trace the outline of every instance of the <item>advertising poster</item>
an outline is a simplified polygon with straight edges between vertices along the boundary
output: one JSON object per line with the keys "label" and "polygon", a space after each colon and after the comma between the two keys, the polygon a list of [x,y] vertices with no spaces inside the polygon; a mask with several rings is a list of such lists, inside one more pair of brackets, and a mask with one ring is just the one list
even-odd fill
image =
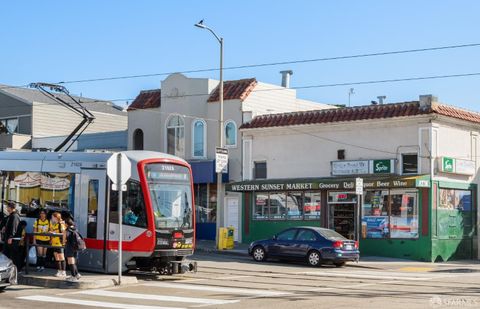
{"label": "advertising poster", "polygon": [[386,216],[365,216],[363,217],[362,218],[362,225],[367,227],[366,228],[366,238],[385,238],[387,235],[389,231],[388,230],[388,217]]}
{"label": "advertising poster", "polygon": [[391,216],[391,223],[390,228],[391,226],[390,234],[391,232],[391,238],[418,238],[418,222],[417,217],[395,217]]}

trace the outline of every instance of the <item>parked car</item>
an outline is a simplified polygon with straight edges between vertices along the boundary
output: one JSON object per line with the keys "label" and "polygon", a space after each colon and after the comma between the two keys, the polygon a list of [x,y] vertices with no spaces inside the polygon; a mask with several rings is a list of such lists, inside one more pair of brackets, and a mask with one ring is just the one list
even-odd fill
{"label": "parked car", "polygon": [[255,241],[250,244],[248,251],[255,261],[260,262],[270,258],[285,260],[301,260],[305,261],[312,266],[318,266],[322,264],[333,264],[338,267],[343,267],[347,261],[358,261],[360,254],[357,241],[350,240],[330,229],[315,227],[293,227],[285,230],[275,235],[270,239]]}
{"label": "parked car", "polygon": [[4,290],[6,287],[12,284],[16,284],[17,276],[17,272],[16,268],[11,260],[8,258],[2,253],[0,253],[0,291]]}

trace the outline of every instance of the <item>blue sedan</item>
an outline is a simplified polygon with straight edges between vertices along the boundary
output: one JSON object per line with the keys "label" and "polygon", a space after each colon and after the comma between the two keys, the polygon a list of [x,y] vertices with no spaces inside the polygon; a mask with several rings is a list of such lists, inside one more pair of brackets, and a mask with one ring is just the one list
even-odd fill
{"label": "blue sedan", "polygon": [[360,254],[357,241],[350,240],[332,230],[316,227],[293,227],[285,230],[275,235],[270,239],[261,240],[252,242],[249,247],[249,253],[255,261],[259,262],[264,261],[268,258],[287,260],[301,260],[305,261],[312,266],[318,266],[322,264],[333,264],[338,267],[343,267],[347,261],[358,261]]}

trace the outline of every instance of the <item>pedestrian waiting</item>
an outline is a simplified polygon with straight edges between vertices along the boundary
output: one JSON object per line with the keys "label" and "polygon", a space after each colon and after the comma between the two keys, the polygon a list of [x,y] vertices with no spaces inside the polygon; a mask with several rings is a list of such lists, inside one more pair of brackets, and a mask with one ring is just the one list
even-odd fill
{"label": "pedestrian waiting", "polygon": [[21,268],[22,264],[20,248],[20,242],[22,238],[22,230],[20,222],[20,217],[16,208],[15,204],[11,202],[7,204],[7,211],[9,214],[5,226],[5,238],[6,242],[5,246],[4,253],[8,258],[10,258],[19,271]]}
{"label": "pedestrian waiting", "polygon": [[[46,259],[47,252],[47,248],[50,244],[50,236],[36,235],[34,238],[34,245],[36,245],[37,255],[37,271],[41,272],[44,271]],[[45,209],[41,209],[39,214],[39,218],[34,222],[33,229],[34,233],[48,233],[50,229],[50,222],[47,217],[47,213],[46,213]]]}
{"label": "pedestrian waiting", "polygon": [[65,248],[65,254],[71,272],[71,276],[67,278],[68,281],[77,282],[81,277],[78,271],[77,263],[78,257],[78,252],[85,248],[85,244],[81,236],[78,232],[75,226],[74,222],[71,218],[67,218],[65,222],[67,227],[63,233],[63,241]]}
{"label": "pedestrian waiting", "polygon": [[[54,256],[57,269],[56,277],[66,277],[66,264],[62,242],[61,238],[57,236],[53,236],[51,239],[51,245],[54,251]],[[53,233],[63,234],[66,228],[65,223],[62,219],[61,214],[55,211],[52,215],[50,222],[50,232]]]}

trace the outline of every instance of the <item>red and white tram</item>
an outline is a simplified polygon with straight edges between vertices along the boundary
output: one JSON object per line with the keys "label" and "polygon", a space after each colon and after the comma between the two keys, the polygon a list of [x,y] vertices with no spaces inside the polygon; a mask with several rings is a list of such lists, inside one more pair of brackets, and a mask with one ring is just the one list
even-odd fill
{"label": "red and white tram", "polygon": [[[80,269],[110,273],[118,271],[118,193],[111,190],[111,184],[106,173],[106,163],[112,153],[7,152],[0,152],[0,164],[3,206],[7,201],[15,202],[23,220],[27,221],[27,231],[31,231],[33,223],[41,207],[47,209],[49,215],[55,211],[60,211],[64,216],[69,215],[73,216],[78,229],[86,241],[87,249],[78,256]],[[123,195],[123,270],[135,269],[157,271],[163,274],[176,273],[195,270],[195,264],[189,262],[185,259],[193,253],[195,246],[195,214],[193,197],[191,168],[187,162],[182,159],[167,154],[149,151],[124,151],[132,164],[131,178],[127,183],[127,190]]]}

